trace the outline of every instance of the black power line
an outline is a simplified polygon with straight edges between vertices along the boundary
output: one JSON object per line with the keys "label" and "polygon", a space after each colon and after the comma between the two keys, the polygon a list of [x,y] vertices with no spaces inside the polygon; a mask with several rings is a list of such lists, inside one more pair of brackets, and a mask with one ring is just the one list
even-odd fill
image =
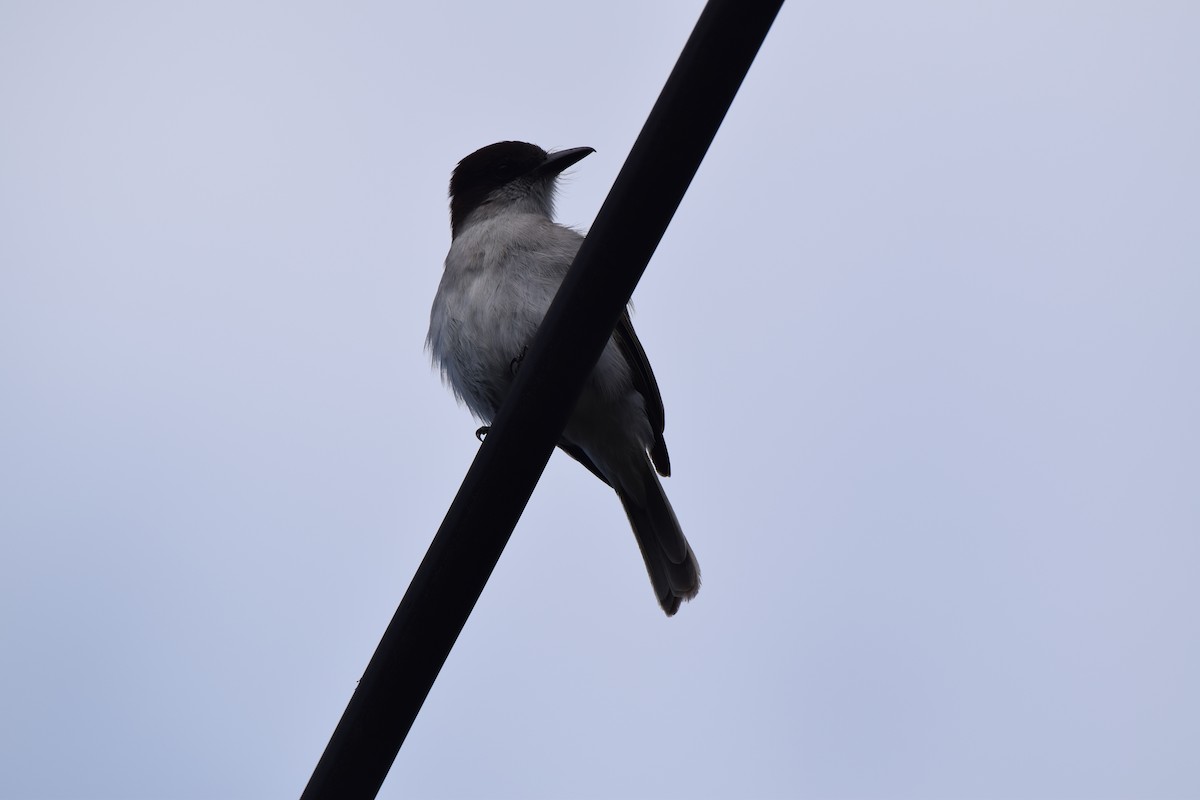
{"label": "black power line", "polygon": [[357,800],[376,796],[419,710],[503,550],[553,450],[586,379],[701,162],[780,7],[783,0],[709,0],[695,28],[529,349],[512,388],[415,576],[373,656],[303,794],[301,800]]}

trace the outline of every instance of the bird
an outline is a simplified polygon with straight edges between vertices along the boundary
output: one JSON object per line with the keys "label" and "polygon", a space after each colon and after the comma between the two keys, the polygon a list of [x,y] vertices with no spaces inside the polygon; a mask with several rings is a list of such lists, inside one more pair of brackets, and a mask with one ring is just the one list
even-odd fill
{"label": "bird", "polygon": [[[519,365],[585,237],[578,231],[553,221],[555,194],[561,173],[595,151],[587,146],[549,152],[527,142],[502,141],[483,147],[458,161],[449,184],[451,244],[432,306],[426,346],[451,392],[488,428],[512,386]],[[670,476],[670,459],[664,438],[665,416],[660,390],[626,306],[589,377],[557,445],[617,492],[631,526],[659,604],[669,618],[700,589],[700,566],[658,478]]]}

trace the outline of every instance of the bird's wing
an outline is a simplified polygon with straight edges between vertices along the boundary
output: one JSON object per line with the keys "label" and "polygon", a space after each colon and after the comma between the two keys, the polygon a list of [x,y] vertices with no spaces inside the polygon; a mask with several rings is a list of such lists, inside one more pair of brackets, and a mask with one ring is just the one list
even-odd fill
{"label": "bird's wing", "polygon": [[580,463],[602,481],[611,486],[608,480],[599,470],[594,463],[583,450],[583,449],[563,438],[558,443],[558,447]]}
{"label": "bird's wing", "polygon": [[669,457],[663,434],[665,426],[665,410],[658,385],[644,350],[633,328],[629,313],[626,309],[621,315],[614,330],[614,339],[626,362],[630,366],[634,387],[643,397],[646,411],[654,433],[654,441],[650,449],[651,460],[659,474],[665,477],[670,475]]}

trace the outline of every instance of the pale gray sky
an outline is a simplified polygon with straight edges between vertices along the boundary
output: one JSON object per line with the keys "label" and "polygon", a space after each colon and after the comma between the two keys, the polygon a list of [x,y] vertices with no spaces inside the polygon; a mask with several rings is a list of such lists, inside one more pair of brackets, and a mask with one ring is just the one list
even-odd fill
{"label": "pale gray sky", "polygon": [[[1183,798],[1200,796],[1200,422],[1200,8],[1191,2],[787,4],[638,291],[635,322],[662,384],[674,473],[666,487],[704,569],[704,590],[671,621],[659,612],[616,497],[578,465],[557,454],[386,782],[382,798]],[[564,182],[559,219],[589,225],[702,7],[700,3],[7,3],[0,10],[0,794],[19,800],[295,797],[301,791],[475,451],[474,422],[437,381],[422,344],[449,237],[445,190],[453,163],[477,147],[504,138],[597,149]]]}

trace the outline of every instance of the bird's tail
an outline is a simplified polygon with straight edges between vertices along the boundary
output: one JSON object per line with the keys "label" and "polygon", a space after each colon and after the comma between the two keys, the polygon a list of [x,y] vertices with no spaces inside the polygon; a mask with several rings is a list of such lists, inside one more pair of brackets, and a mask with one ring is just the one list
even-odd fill
{"label": "bird's tail", "polygon": [[642,472],[642,497],[638,498],[619,487],[617,491],[630,522],[645,562],[656,597],[667,615],[672,616],[677,612],[682,601],[693,599],[700,587],[700,569],[695,556],[681,529],[657,475],[647,460]]}

